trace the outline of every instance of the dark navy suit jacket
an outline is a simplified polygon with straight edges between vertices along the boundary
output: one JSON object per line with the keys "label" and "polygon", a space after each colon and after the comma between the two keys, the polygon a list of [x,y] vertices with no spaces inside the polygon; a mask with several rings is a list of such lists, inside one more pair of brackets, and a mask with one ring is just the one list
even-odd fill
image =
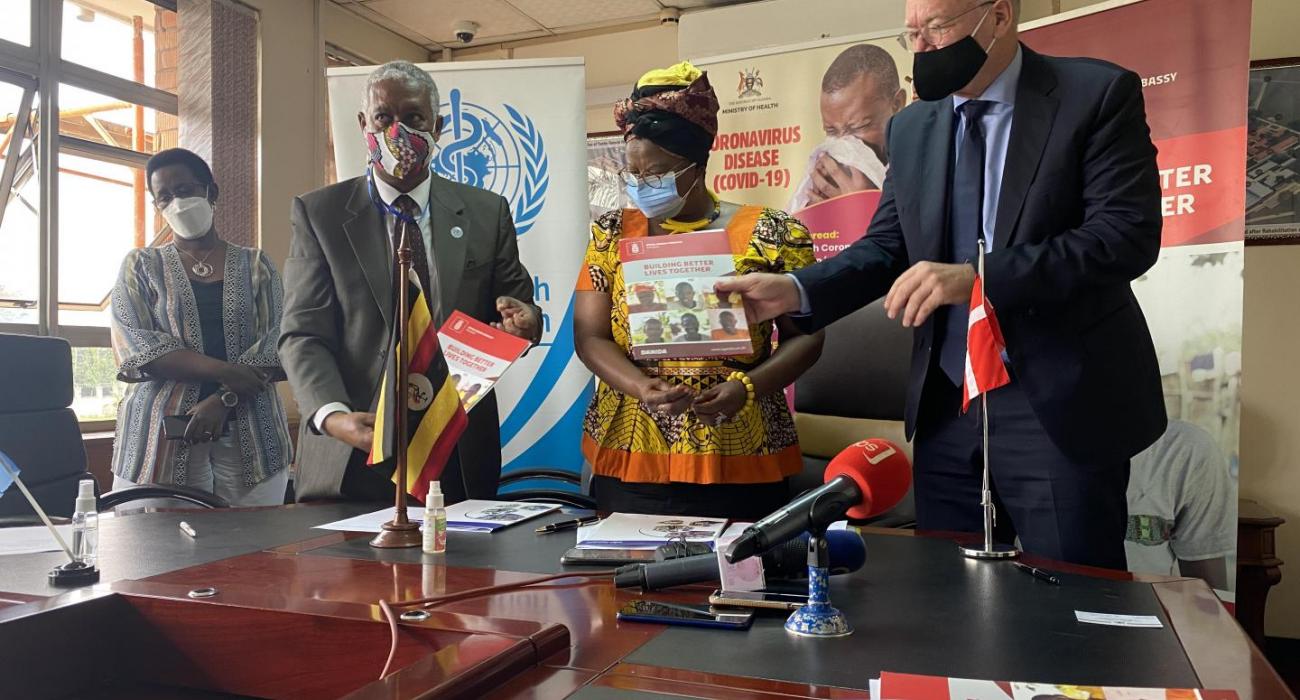
{"label": "dark navy suit jacket", "polygon": [[[1165,430],[1166,418],[1158,367],[1151,336],[1130,284],[1157,261],[1162,224],[1156,154],[1146,120],[1139,76],[1100,59],[1045,57],[1022,46],[1023,59],[991,251],[986,257],[985,288],[1003,331],[1013,372],[1053,442],[1073,459],[1123,461],[1150,445]],[[879,204],[866,236],[835,257],[794,273],[807,292],[812,314],[795,320],[807,330],[819,329],[884,295],[898,276],[918,261],[946,261],[949,174],[955,117],[951,99],[914,103],[892,118],[888,135],[890,166]],[[921,395],[935,352],[935,316],[915,330],[906,412],[908,438],[914,434]]]}

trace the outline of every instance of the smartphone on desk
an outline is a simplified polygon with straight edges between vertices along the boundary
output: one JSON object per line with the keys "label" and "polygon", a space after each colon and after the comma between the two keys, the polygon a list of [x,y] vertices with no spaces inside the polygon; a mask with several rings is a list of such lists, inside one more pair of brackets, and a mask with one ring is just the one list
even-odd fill
{"label": "smartphone on desk", "polygon": [[742,608],[756,608],[792,611],[808,604],[808,595],[762,591],[728,591],[716,590],[709,596],[709,603],[713,605],[728,606]]}
{"label": "smartphone on desk", "polygon": [[561,558],[561,564],[597,565],[616,566],[633,563],[655,563],[655,550],[601,549],[590,549],[574,547],[568,550]]}
{"label": "smartphone on desk", "polygon": [[617,619],[622,620],[677,625],[742,630],[747,629],[751,626],[754,614],[752,610],[742,611],[729,611],[715,610],[708,606],[693,605],[643,600],[629,601],[618,610]]}

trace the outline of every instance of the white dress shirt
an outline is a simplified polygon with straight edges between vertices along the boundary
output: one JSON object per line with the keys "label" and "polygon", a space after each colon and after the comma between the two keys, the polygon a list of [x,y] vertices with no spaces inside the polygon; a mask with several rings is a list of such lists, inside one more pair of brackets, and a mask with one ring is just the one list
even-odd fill
{"label": "white dress shirt", "polygon": [[968,129],[959,107],[970,99],[977,99],[991,103],[979,120],[985,137],[984,186],[984,198],[982,204],[982,228],[987,252],[991,252],[1000,194],[1015,106],[1015,98],[1023,63],[1021,50],[1018,45],[1012,61],[983,92],[978,98],[969,98],[953,95],[955,117],[959,126],[954,143],[954,163]]}
{"label": "white dress shirt", "polygon": [[[371,178],[375,192],[382,201],[391,207],[400,196],[406,193],[423,209],[418,221],[428,260],[430,285],[436,286],[436,270],[433,254],[431,217],[429,213],[432,176],[426,178],[411,190],[405,193],[376,177]],[[332,402],[323,406],[313,415],[312,422],[318,432],[324,433],[324,419],[333,413],[339,412],[350,413],[352,408],[341,402]],[[388,233],[386,240],[391,260],[392,253],[392,235],[398,219],[392,214],[385,211],[384,216]]]}

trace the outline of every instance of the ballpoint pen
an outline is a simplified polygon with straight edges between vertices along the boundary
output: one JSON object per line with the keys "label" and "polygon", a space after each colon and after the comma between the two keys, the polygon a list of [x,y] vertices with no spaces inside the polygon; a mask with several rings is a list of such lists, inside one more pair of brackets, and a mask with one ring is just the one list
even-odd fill
{"label": "ballpoint pen", "polygon": [[1020,562],[1012,562],[1014,566],[1020,570],[1025,572],[1042,581],[1055,585],[1060,585],[1060,580],[1056,577],[1048,572],[1038,568],[1026,565]]}
{"label": "ballpoint pen", "polygon": [[535,532],[540,534],[545,533],[551,533],[570,529],[574,529],[582,526],[596,523],[600,521],[602,517],[596,516],[583,517],[574,520],[562,521],[550,524],[536,529]]}

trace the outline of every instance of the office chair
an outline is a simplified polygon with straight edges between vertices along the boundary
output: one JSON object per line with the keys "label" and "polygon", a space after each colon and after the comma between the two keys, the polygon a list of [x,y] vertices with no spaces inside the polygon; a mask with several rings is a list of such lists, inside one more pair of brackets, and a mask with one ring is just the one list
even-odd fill
{"label": "office chair", "polygon": [[[72,410],[73,390],[71,349],[66,339],[8,334],[0,334],[0,446],[22,470],[21,477],[37,501],[52,516],[71,516],[79,481],[90,476],[86,469],[86,456],[76,415]],[[0,499],[0,517],[35,515],[20,490],[13,486]]]}
{"label": "office chair", "polygon": [[[581,478],[579,474],[559,469],[533,468],[512,471],[501,478],[498,493],[501,498],[515,501],[536,502],[552,502],[579,508],[594,510],[596,505],[594,499],[581,491]],[[505,489],[505,487],[533,480],[540,480],[540,484],[535,486],[515,489]],[[548,482],[560,482],[561,488],[552,487]],[[565,486],[573,486],[572,491],[563,487]]]}
{"label": "office chair", "polygon": [[[53,337],[0,334],[0,447],[22,470],[20,476],[36,500],[50,516],[64,518],[72,516],[79,481],[93,476],[87,471],[87,459],[77,418],[72,409],[73,389],[71,347],[65,339]],[[228,503],[215,495],[190,488],[151,484],[122,489],[99,495],[99,509],[104,510],[144,498],[172,498],[206,508],[228,507]],[[39,524],[39,519],[19,489],[13,486],[0,499],[0,526]]]}

